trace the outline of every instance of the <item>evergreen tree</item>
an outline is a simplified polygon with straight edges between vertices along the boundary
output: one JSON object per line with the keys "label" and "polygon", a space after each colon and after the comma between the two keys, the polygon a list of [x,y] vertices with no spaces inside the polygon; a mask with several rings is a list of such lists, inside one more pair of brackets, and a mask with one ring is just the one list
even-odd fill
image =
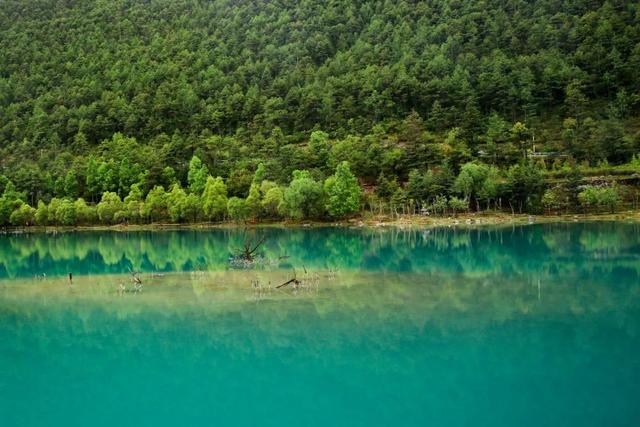
{"label": "evergreen tree", "polygon": [[356,177],[352,174],[349,167],[349,163],[345,161],[338,166],[334,175],[325,180],[324,189],[327,196],[326,208],[329,214],[335,218],[342,218],[348,215],[358,212],[360,207],[360,201],[362,194],[361,189]]}

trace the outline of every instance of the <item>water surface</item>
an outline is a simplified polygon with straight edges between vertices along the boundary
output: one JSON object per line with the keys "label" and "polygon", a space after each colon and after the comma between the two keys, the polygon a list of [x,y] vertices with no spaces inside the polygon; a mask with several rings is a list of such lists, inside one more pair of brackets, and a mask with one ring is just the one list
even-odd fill
{"label": "water surface", "polygon": [[[640,225],[621,223],[576,223],[476,229],[262,229],[256,232],[230,229],[141,232],[96,232],[20,234],[0,236],[0,426],[50,425],[330,425],[631,426],[640,423]],[[263,255],[269,261],[255,270],[229,269],[228,258],[253,233],[267,235]],[[307,283],[304,289],[274,288],[294,274]],[[130,270],[142,272],[143,292],[131,292]],[[73,284],[68,284],[67,273],[73,272]]]}

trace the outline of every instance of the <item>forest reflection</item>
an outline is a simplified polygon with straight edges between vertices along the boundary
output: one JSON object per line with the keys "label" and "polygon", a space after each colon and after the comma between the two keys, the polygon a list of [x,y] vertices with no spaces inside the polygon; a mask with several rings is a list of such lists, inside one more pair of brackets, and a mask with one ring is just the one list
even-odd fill
{"label": "forest reflection", "polygon": [[266,234],[266,242],[263,247],[265,257],[276,260],[280,257],[287,256],[275,268],[298,268],[404,272],[438,272],[459,273],[475,276],[506,275],[531,272],[543,273],[551,277],[563,275],[588,276],[595,272],[601,275],[614,275],[621,280],[636,279],[640,276],[640,225],[629,223],[562,223],[511,227],[408,229],[390,228],[261,228],[256,230],[226,229],[147,231],[120,231],[41,233],[6,235],[0,238],[0,278],[24,278],[38,275],[57,276],[72,272],[77,275],[126,273],[131,269],[147,272],[191,271],[196,270],[216,271],[228,269],[228,257],[241,246],[248,233]]}

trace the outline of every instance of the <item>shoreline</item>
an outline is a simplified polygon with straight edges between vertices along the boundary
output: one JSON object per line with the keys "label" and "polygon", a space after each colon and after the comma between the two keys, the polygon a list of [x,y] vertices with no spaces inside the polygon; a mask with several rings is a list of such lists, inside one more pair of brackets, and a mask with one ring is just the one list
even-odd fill
{"label": "shoreline", "polygon": [[303,228],[335,227],[380,228],[399,228],[418,227],[429,228],[458,226],[463,227],[469,227],[522,225],[578,222],[609,222],[613,221],[628,222],[640,222],[640,211],[624,211],[615,213],[591,214],[530,215],[526,214],[514,214],[490,212],[482,213],[470,213],[453,216],[434,217],[419,215],[404,215],[396,218],[386,215],[367,215],[339,221],[282,221],[247,223],[230,222],[212,223],[205,222],[180,224],[176,223],[128,224],[106,225],[72,226],[46,226],[8,227],[4,229],[4,234],[94,231],[116,231],[120,232],[139,231],[184,230],[195,229],[201,230],[212,229],[263,228],[288,228],[292,229]]}

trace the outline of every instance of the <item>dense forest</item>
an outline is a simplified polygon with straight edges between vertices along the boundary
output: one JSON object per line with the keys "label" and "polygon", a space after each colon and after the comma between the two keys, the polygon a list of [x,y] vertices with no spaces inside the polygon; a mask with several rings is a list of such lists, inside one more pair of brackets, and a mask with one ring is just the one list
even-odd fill
{"label": "dense forest", "polygon": [[0,225],[106,223],[172,221],[176,222],[292,218],[344,218],[365,210],[381,214],[449,214],[490,209],[518,212],[613,210],[623,205],[638,207],[640,159],[640,3],[620,0],[512,0],[356,1],[173,0],[3,0],[0,17]]}

